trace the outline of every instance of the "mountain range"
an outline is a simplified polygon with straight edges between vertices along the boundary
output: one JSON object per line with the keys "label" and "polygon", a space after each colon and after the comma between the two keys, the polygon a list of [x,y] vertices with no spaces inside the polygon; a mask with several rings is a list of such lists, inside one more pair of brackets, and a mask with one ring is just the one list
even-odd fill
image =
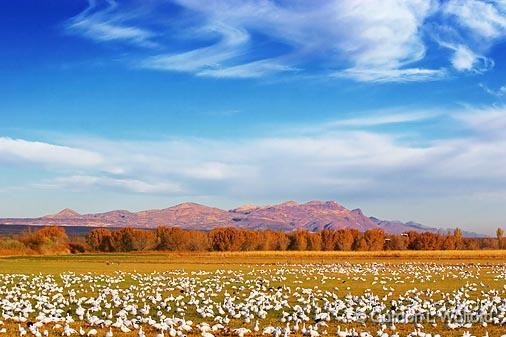
{"label": "mountain range", "polygon": [[[367,216],[359,209],[350,210],[334,201],[312,201],[305,203],[298,203],[293,200],[279,204],[266,206],[246,205],[230,210],[225,210],[189,202],[162,209],[157,209],[134,212],[123,210],[117,210],[103,213],[87,214],[82,214],[67,208],[55,214],[34,218],[0,218],[0,224],[40,225],[78,226],[101,227],[125,227],[154,228],[160,225],[196,230],[209,230],[219,227],[232,227],[256,230],[265,230],[292,231],[298,229],[304,229],[310,231],[319,231],[325,229],[334,229],[351,228],[363,231],[376,228],[383,229],[386,233],[398,234],[410,231],[446,233],[451,230],[425,226],[414,222],[389,221]],[[483,236],[472,232],[463,232],[464,236],[472,237]]]}

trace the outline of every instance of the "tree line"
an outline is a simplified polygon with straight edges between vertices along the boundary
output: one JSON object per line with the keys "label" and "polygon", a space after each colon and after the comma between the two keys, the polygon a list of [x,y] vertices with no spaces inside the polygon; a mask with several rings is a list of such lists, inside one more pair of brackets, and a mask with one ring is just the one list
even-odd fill
{"label": "tree line", "polygon": [[463,237],[461,230],[457,229],[450,234],[412,231],[401,234],[387,234],[378,228],[363,232],[353,229],[325,230],[318,232],[310,232],[303,230],[284,232],[268,230],[248,230],[233,228],[217,228],[207,232],[160,226],[154,230],[131,228],[110,229],[102,228],[93,229],[85,236],[69,237],[62,227],[44,227],[35,231],[29,231],[17,236],[0,239],[0,254],[24,253],[33,254],[100,252],[170,251],[338,251],[371,251],[394,250],[463,250],[502,249],[506,248],[502,229],[498,228],[495,238],[469,238]]}

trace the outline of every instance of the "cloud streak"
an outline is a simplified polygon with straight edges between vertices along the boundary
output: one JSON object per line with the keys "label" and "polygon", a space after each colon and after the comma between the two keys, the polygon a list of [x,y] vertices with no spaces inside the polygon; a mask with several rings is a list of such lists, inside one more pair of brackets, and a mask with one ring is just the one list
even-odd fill
{"label": "cloud streak", "polygon": [[143,62],[142,66],[148,68],[163,70],[190,72],[201,72],[207,69],[212,69],[216,68],[225,61],[235,58],[241,53],[242,46],[248,41],[249,37],[247,33],[241,29],[222,24],[217,23],[203,28],[201,33],[208,34],[214,33],[220,35],[220,41],[214,45],[200,48],[178,54],[160,55],[154,56],[149,58]]}
{"label": "cloud streak", "polygon": [[37,141],[31,141],[20,139],[15,139],[7,137],[0,137],[0,163],[29,163],[54,166],[93,168],[103,164],[105,159],[97,152],[71,147],[51,144]]}
{"label": "cloud streak", "polygon": [[339,196],[349,198],[395,198],[416,192],[424,197],[506,193],[506,137],[503,131],[506,126],[506,108],[473,109],[452,113],[450,122],[466,132],[465,136],[417,141],[416,134],[409,134],[405,130],[385,132],[368,130],[369,126],[423,122],[437,115],[432,112],[404,114],[398,113],[377,117],[357,118],[321,124],[315,133],[291,131],[287,134],[243,139],[234,141],[197,138],[181,138],[148,142],[142,141],[130,142],[99,139],[87,139],[81,143],[74,139],[66,145],[58,145],[1,138],[0,151],[5,162],[11,165],[37,164],[43,167],[51,165],[51,172],[58,174],[55,178],[37,183],[39,187],[55,189],[119,191],[123,193],[167,195],[183,198],[190,196],[200,196],[236,199],[275,199],[295,198],[306,199],[309,195],[323,198]]}
{"label": "cloud streak", "polygon": [[429,112],[422,111],[424,112],[402,113],[398,113],[380,114],[375,116],[355,117],[357,118],[344,119],[332,122],[325,124],[326,127],[361,127],[378,126],[394,124],[400,124],[413,122],[417,122],[429,119],[440,115],[436,112],[428,111]]}
{"label": "cloud streak", "polygon": [[136,179],[118,178],[103,176],[79,175],[72,175],[70,176],[60,177],[48,182],[43,182],[36,185],[38,187],[44,189],[67,189],[79,191],[99,190],[115,191],[120,193],[125,192],[130,193],[153,194],[162,194],[166,195],[177,194],[182,194],[183,192],[180,186],[176,183],[172,183],[167,181],[163,182],[149,182]]}
{"label": "cloud streak", "polygon": [[102,3],[100,0],[88,0],[88,7],[82,12],[76,16],[68,20],[66,27],[67,31],[73,33],[80,34],[86,37],[100,42],[119,41],[131,43],[143,47],[155,47],[157,44],[151,40],[155,34],[148,29],[144,29],[127,23],[137,16],[133,13],[124,13],[116,1],[112,0],[107,0]]}
{"label": "cloud streak", "polygon": [[[448,77],[451,69],[455,72],[485,72],[495,64],[486,54],[491,46],[506,35],[506,11],[503,2],[460,0],[447,2],[418,0],[402,1],[390,0],[379,2],[363,0],[345,0],[308,2],[296,1],[289,6],[282,2],[222,0],[204,3],[192,0],[175,0],[171,2],[181,10],[166,13],[155,6],[139,9],[137,4],[119,5],[112,0],[105,2],[90,0],[88,8],[67,22],[67,30],[101,42],[124,42],[142,47],[156,47],[136,56],[136,66],[153,70],[190,73],[197,76],[221,78],[259,78],[277,74],[310,73],[365,82],[406,82],[436,80]],[[452,54],[443,65],[434,66],[426,60],[431,42],[452,50]],[[150,21],[162,22],[158,26],[148,25]],[[432,59],[441,55],[431,54]]]}

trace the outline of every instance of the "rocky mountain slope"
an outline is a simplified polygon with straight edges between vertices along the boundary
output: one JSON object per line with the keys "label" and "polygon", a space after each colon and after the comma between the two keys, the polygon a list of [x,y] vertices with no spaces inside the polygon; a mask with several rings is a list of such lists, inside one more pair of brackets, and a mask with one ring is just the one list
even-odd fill
{"label": "rocky mountain slope", "polygon": [[[8,218],[0,219],[1,224],[49,225],[76,226],[127,227],[153,228],[160,225],[180,227],[185,229],[208,230],[213,228],[229,226],[246,229],[267,229],[289,231],[300,229],[315,231],[326,229],[354,228],[363,231],[375,228],[383,229],[388,233],[402,233],[410,230],[435,232],[443,231],[437,228],[428,227],[412,222],[403,223],[399,221],[387,221],[365,216],[360,209],[350,210],[333,201],[312,201],[300,204],[293,201],[289,201],[276,205],[265,206],[245,205],[229,211],[194,203],[183,203],[172,207],[135,212],[124,210],[117,210],[103,213],[89,214],[80,214],[70,209],[64,209],[58,213],[37,218]],[[463,233],[469,236],[475,236],[474,233]]]}

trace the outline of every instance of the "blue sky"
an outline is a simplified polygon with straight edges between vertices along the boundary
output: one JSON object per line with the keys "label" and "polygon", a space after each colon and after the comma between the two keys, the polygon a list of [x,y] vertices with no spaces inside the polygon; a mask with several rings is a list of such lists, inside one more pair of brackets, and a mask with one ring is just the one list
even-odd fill
{"label": "blue sky", "polygon": [[121,208],[134,210],[165,207],[188,200],[229,208],[245,203],[269,204],[286,200],[333,199],[351,208],[362,207],[365,213],[387,219],[414,220],[428,225],[455,226],[489,233],[506,222],[506,107],[506,3],[499,1],[269,1],[197,0],[103,1],[20,1],[1,4],[0,77],[0,216],[38,216],[67,206],[85,213]]}

